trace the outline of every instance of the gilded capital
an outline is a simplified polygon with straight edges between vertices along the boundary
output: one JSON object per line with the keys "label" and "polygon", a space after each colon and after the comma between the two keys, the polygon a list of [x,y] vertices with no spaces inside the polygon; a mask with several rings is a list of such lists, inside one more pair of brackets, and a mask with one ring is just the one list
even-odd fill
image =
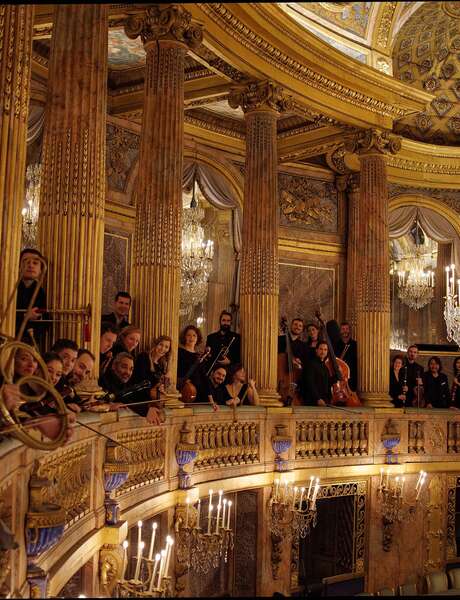
{"label": "gilded capital", "polygon": [[270,81],[264,81],[260,82],[252,81],[241,87],[239,86],[232,89],[229,94],[228,101],[231,108],[235,109],[241,107],[245,113],[257,110],[272,110],[279,113],[289,110],[293,104],[292,97],[285,94],[283,88]]}
{"label": "gilded capital", "polygon": [[389,133],[385,131],[381,132],[374,129],[368,129],[360,132],[351,138],[345,141],[345,149],[349,152],[361,154],[372,153],[386,153],[395,154],[401,150],[401,137]]}
{"label": "gilded capital", "polygon": [[190,48],[196,48],[202,43],[203,37],[202,24],[192,23],[191,13],[179,4],[154,4],[149,6],[144,10],[140,12],[130,13],[124,27],[126,35],[130,38],[134,39],[140,36],[144,45],[161,40],[168,40],[180,42]]}

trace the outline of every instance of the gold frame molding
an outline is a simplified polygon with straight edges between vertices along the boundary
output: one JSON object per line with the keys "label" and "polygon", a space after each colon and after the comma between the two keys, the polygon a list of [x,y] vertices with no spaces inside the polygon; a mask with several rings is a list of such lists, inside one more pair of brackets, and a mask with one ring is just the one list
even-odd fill
{"label": "gold frame molding", "polygon": [[446,556],[447,560],[450,560],[458,558],[458,552],[455,533],[455,520],[456,488],[460,486],[460,474],[447,475],[447,519],[446,542]]}

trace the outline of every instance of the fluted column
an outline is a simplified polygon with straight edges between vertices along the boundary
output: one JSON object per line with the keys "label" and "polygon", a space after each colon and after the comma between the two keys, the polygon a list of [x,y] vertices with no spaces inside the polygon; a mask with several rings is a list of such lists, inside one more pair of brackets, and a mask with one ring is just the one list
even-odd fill
{"label": "fluted column", "polygon": [[347,189],[348,207],[347,244],[347,254],[346,301],[346,320],[350,323],[354,337],[356,334],[357,326],[356,303],[356,285],[358,278],[360,267],[360,259],[359,218],[359,173],[354,173],[349,176]]}
{"label": "fluted column", "polygon": [[279,284],[278,239],[279,219],[278,210],[277,157],[277,120],[280,113],[288,107],[290,100],[283,96],[282,89],[268,81],[250,83],[243,88],[235,88],[230,92],[229,103],[232,108],[241,106],[245,114],[246,126],[246,168],[244,194],[244,212],[242,232],[242,251],[240,297],[240,315],[243,362],[249,376],[255,379],[262,404],[280,406],[279,397],[276,391],[277,379],[277,347]]}
{"label": "fluted column", "polygon": [[[105,170],[106,150],[107,74],[108,4],[55,5],[54,22],[49,65],[48,90],[43,147],[43,168],[40,209],[40,248],[49,260],[48,285],[48,304],[51,308],[80,309],[91,303],[91,342],[87,345],[98,357],[99,347],[102,281],[104,221],[104,208],[106,188],[106,174]],[[62,323],[54,334],[76,340],[81,340],[81,323]]]}
{"label": "fluted column", "polygon": [[153,339],[159,335],[169,335],[172,339],[172,353],[170,363],[170,370],[174,383],[176,376],[180,295],[182,186],[183,168],[184,76],[185,57],[188,47],[197,47],[202,41],[202,27],[191,22],[191,14],[180,5],[155,5],[150,6],[140,13],[131,15],[125,26],[125,33],[132,39],[140,36],[146,52],[143,117],[139,163],[139,172],[134,244],[133,268],[134,320],[144,332],[143,343],[145,348],[150,348]]}
{"label": "fluted column", "polygon": [[396,153],[401,147],[400,139],[385,132],[381,133],[374,130],[368,130],[359,134],[347,143],[347,150],[359,153],[361,170],[357,212],[359,260],[356,295],[356,307],[358,358],[358,388],[361,399],[368,406],[382,407],[391,406],[389,396],[389,350],[390,328],[390,299],[388,197],[387,178],[385,156],[386,152]]}
{"label": "fluted column", "polygon": [[[33,5],[12,5],[2,4],[0,8],[0,108],[1,112],[0,129],[1,140],[0,149],[0,246],[2,250],[0,273],[0,317],[5,312],[7,299],[13,291],[18,275],[19,256],[21,244],[21,212],[24,202],[27,125],[30,87],[30,70],[33,29]],[[15,306],[16,298],[14,294],[14,302],[10,307],[0,328],[1,332],[14,336],[15,332]]]}
{"label": "fluted column", "polygon": [[446,280],[445,267],[451,264],[452,260],[452,243],[438,243],[437,262],[435,273],[435,280],[434,299],[435,307],[434,314],[436,315],[435,320],[435,336],[431,343],[443,344],[447,343],[446,334],[446,324],[444,318],[444,299],[446,295]]}

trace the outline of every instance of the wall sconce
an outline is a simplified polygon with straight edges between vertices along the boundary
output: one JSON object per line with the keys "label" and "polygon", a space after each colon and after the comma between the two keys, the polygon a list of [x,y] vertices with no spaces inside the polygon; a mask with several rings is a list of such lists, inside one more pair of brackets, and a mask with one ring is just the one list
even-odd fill
{"label": "wall sconce", "polygon": [[273,535],[285,537],[286,533],[294,538],[298,536],[305,538],[309,533],[312,527],[316,527],[317,519],[316,499],[320,487],[318,478],[311,476],[308,490],[305,495],[306,487],[301,487],[293,486],[286,481],[282,486],[277,478],[272,488],[271,496],[268,503],[270,522],[270,530]]}

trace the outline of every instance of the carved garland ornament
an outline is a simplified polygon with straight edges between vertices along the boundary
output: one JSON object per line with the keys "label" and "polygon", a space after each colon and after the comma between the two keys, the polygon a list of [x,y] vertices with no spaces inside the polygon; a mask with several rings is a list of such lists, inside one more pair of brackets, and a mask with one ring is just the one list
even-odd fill
{"label": "carved garland ornament", "polygon": [[393,135],[385,131],[381,132],[374,129],[367,129],[346,140],[344,144],[346,152],[357,153],[363,154],[371,152],[386,153],[395,154],[399,152],[401,148],[401,137]]}
{"label": "carved garland ornament", "polygon": [[229,104],[232,109],[236,109],[240,107],[246,113],[254,110],[269,109],[279,112],[283,112],[291,109],[293,105],[291,97],[284,94],[283,88],[270,81],[263,81],[261,82],[251,81],[243,87],[234,88],[230,91],[228,99]]}
{"label": "carved garland ornament", "polygon": [[129,38],[136,39],[139,35],[145,45],[160,40],[170,40],[184,43],[190,48],[196,48],[202,43],[203,37],[202,25],[191,22],[191,13],[182,7],[182,5],[176,4],[167,5],[157,4],[148,7],[143,13],[130,14],[125,24],[125,33]]}

